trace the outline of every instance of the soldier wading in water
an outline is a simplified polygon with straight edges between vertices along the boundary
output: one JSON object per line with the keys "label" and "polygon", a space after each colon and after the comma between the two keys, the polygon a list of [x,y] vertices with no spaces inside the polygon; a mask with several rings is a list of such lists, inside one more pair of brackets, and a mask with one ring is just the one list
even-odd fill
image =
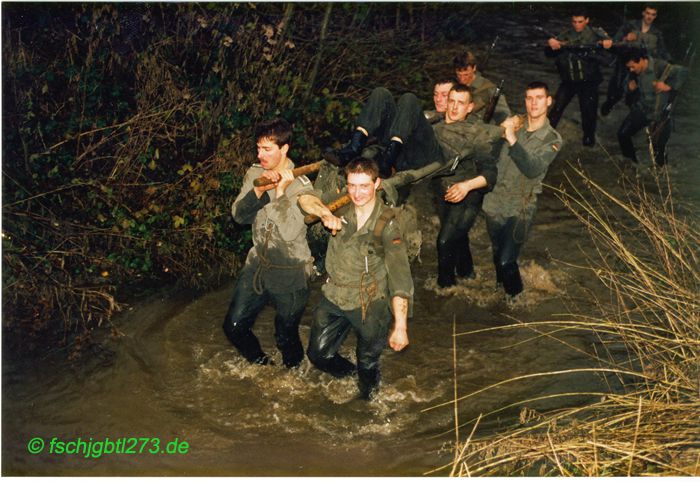
{"label": "soldier wading in water", "polygon": [[508,299],[517,295],[524,289],[517,261],[519,253],[525,241],[537,207],[537,195],[542,192],[542,182],[551,163],[561,149],[563,139],[550,124],[547,117],[547,109],[553,103],[547,85],[542,82],[532,82],[526,87],[525,100],[527,115],[524,121],[518,116],[509,117],[501,124],[505,129],[505,142],[501,150],[497,165],[498,173],[497,181],[493,190],[484,197],[483,210],[486,215],[487,228],[492,243],[493,257],[498,283],[504,287]]}
{"label": "soldier wading in water", "polygon": [[[246,173],[241,190],[232,206],[232,216],[239,224],[253,224],[253,246],[239,275],[230,306],[223,325],[223,330],[230,341],[249,362],[265,365],[271,361],[263,351],[257,338],[251,330],[257,316],[267,303],[271,302],[276,307],[275,328],[276,344],[282,355],[284,365],[291,368],[300,365],[304,354],[298,331],[299,324],[307,302],[309,293],[307,282],[312,269],[313,260],[306,239],[307,229],[297,202],[298,194],[312,191],[311,182],[304,176],[294,178],[292,173],[293,163],[287,156],[290,147],[291,127],[285,119],[276,118],[259,125],[256,130],[258,164],[253,164]],[[263,187],[254,187],[253,181],[261,176],[275,182]]]}
{"label": "soldier wading in water", "polygon": [[376,192],[380,185],[379,170],[375,161],[357,157],[345,167],[348,191],[352,204],[344,217],[335,217],[322,201],[329,201],[317,193],[300,195],[299,203],[303,210],[319,217],[332,234],[327,248],[326,267],[329,276],[322,288],[323,296],[317,308],[311,330],[307,355],[314,365],[336,377],[352,376],[356,369],[355,365],[337,353],[351,329],[355,332],[357,340],[356,352],[360,394],[363,399],[370,399],[378,387],[380,377],[379,358],[388,341],[392,349],[399,351],[408,346],[407,323],[414,292],[408,257],[397,223],[392,218],[393,210],[377,198]]}

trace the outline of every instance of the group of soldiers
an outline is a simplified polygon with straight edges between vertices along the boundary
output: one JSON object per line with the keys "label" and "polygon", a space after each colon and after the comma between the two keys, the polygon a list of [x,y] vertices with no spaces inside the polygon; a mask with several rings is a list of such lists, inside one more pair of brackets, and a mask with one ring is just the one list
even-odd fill
{"label": "group of soldiers", "polygon": [[[304,351],[299,334],[299,324],[309,298],[309,285],[314,259],[308,246],[306,216],[316,216],[330,233],[325,260],[327,277],[311,328],[306,354],[314,366],[338,378],[357,374],[361,399],[372,398],[380,381],[379,358],[387,343],[397,352],[409,345],[407,325],[413,306],[414,287],[404,238],[391,205],[403,203],[411,186],[396,181],[406,174],[411,179],[430,177],[432,190],[438,195],[441,226],[437,241],[438,266],[437,283],[442,288],[455,285],[459,278],[474,278],[474,267],[469,245],[469,232],[480,212],[484,213],[491,243],[497,282],[510,302],[524,290],[517,259],[532,223],[544,177],[564,142],[554,127],[572,96],[579,95],[583,121],[583,145],[590,145],[595,133],[598,85],[603,78],[586,64],[598,48],[611,49],[614,40],[588,26],[588,15],[577,11],[572,14],[572,28],[547,43],[551,52],[560,52],[556,62],[563,80],[553,100],[546,82],[532,81],[524,88],[525,115],[513,115],[497,85],[482,77],[473,54],[465,51],[454,58],[455,78],[436,82],[434,89],[434,110],[425,111],[415,94],[405,93],[396,100],[386,88],[374,89],[363,106],[350,139],[343,148],[326,150],[323,158],[343,173],[348,206],[335,212],[329,206],[339,193],[317,190],[305,175],[295,177],[289,153],[292,128],[282,117],[263,122],[255,130],[258,163],[249,168],[231,212],[239,224],[252,224],[253,245],[239,275],[223,328],[229,340],[249,362],[265,365],[272,362],[252,330],[256,317],[267,303],[275,306],[275,340],[285,366],[293,369],[303,361]],[[651,55],[664,47],[659,32],[647,20],[651,7],[645,7],[642,22],[621,30],[617,42],[644,43],[646,50],[634,44],[619,60],[630,74],[610,83],[607,113],[621,96],[619,91],[640,92],[618,134],[624,155],[634,154],[630,135],[654,120],[654,111],[647,108],[679,87],[685,71]],[[338,353],[350,330],[356,334],[356,365]]]}
{"label": "group of soldiers", "polygon": [[686,80],[688,67],[670,64],[662,33],[654,24],[658,14],[658,7],[653,4],[646,4],[643,9],[641,19],[626,21],[612,38],[603,29],[590,27],[588,14],[582,6],[574,10],[571,19],[571,26],[559,35],[548,39],[546,54],[555,58],[555,63],[561,79],[549,117],[552,126],[556,128],[566,107],[574,96],[578,96],[583,134],[582,142],[583,146],[594,146],[596,141],[595,135],[598,105],[598,88],[603,79],[600,67],[606,60],[605,51],[614,53],[614,72],[609,80],[606,99],[600,109],[600,114],[605,117],[609,114],[617,102],[624,98],[630,110],[617,131],[617,135],[623,157],[638,166],[638,161],[632,139],[641,129],[646,128],[647,142],[654,166],[662,167],[667,164],[666,148],[672,128],[670,115],[673,109],[676,95]]}

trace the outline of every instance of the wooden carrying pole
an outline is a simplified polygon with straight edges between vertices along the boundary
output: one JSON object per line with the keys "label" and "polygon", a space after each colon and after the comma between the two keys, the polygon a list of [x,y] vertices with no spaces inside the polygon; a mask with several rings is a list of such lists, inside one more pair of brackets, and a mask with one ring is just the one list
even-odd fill
{"label": "wooden carrying pole", "polygon": [[[332,212],[336,212],[336,211],[350,203],[351,201],[350,195],[346,193],[331,202],[327,205],[328,209]],[[313,214],[309,214],[305,216],[304,221],[307,225],[311,225],[319,221],[321,218]]]}
{"label": "wooden carrying pole", "polygon": [[[325,161],[319,161],[314,163],[299,167],[292,170],[292,173],[295,178],[304,175],[316,172],[320,169],[322,165]],[[266,177],[260,177],[255,179],[253,183],[255,187],[262,187],[275,183]]]}
{"label": "wooden carrying pole", "polygon": [[[455,159],[448,163],[437,161],[429,164],[421,168],[403,171],[396,173],[391,177],[381,183],[377,191],[381,191],[386,187],[396,188],[417,182],[419,180],[427,177],[441,175],[440,171],[448,171],[442,175],[452,173],[456,167],[460,157],[456,157]],[[346,193],[333,201],[327,205],[328,209],[332,212],[334,212],[351,202],[350,195]],[[305,216],[304,221],[308,226],[320,220],[318,216],[311,214]]]}

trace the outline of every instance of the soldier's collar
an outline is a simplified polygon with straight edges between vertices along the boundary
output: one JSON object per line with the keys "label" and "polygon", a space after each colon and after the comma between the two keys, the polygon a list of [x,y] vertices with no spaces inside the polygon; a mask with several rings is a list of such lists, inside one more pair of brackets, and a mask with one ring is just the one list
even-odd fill
{"label": "soldier's collar", "polygon": [[[548,118],[545,118],[545,121],[542,126],[538,129],[534,131],[530,132],[530,135],[534,136],[540,139],[544,139],[548,132],[551,125]],[[529,122],[526,118],[524,127],[525,131],[523,132],[528,132],[527,127],[529,126]]]}
{"label": "soldier's collar", "polygon": [[[369,216],[367,220],[361,229],[356,229],[357,232],[364,231],[370,232],[373,228],[380,211],[383,203],[380,197],[376,195],[375,200],[375,204],[372,211]],[[355,209],[353,205],[352,212],[352,217],[356,227],[357,225],[357,215]]]}

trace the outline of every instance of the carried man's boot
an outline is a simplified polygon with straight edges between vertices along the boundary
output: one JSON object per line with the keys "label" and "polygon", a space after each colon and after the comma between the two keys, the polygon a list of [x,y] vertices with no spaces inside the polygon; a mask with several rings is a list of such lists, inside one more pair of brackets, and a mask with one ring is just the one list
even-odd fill
{"label": "carried man's boot", "polygon": [[403,146],[401,142],[395,140],[391,140],[387,148],[379,157],[377,161],[379,168],[379,177],[386,179],[392,176],[393,170],[396,170],[396,166],[397,160],[402,150]]}
{"label": "carried man's boot", "polygon": [[361,153],[367,142],[368,136],[364,134],[361,130],[355,130],[352,135],[349,143],[340,149],[327,149],[323,154],[323,158],[330,163],[338,167],[343,167],[353,160],[361,155]]}

